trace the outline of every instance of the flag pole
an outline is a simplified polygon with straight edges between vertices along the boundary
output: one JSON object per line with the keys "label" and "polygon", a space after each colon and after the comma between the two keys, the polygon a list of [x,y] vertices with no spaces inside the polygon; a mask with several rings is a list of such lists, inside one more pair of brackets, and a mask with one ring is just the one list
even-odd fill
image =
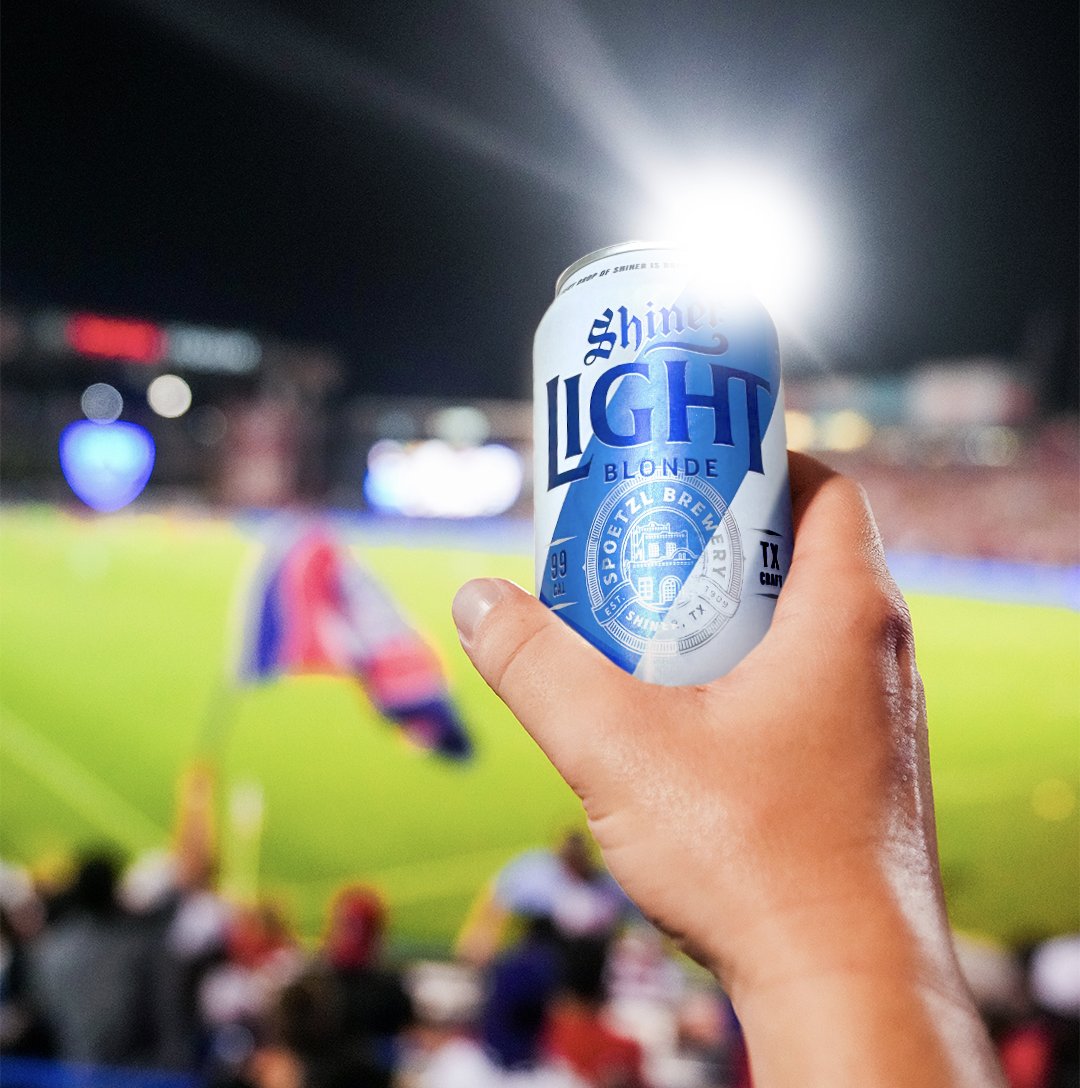
{"label": "flag pole", "polygon": [[261,849],[265,814],[265,799],[262,785],[253,779],[233,782],[229,789],[226,807],[226,827],[221,862],[220,886],[223,893],[234,903],[253,905],[258,901],[259,894]]}
{"label": "flag pole", "polygon": [[237,686],[231,679],[220,676],[212,689],[205,709],[197,743],[197,758],[207,760],[215,761],[220,754],[225,740],[235,719],[239,701],[239,691]]}

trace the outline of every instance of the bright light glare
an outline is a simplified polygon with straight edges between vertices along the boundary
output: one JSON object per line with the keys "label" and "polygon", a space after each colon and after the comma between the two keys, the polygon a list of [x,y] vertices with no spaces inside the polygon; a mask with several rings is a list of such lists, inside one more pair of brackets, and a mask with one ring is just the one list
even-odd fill
{"label": "bright light glare", "polygon": [[817,225],[804,200],[780,180],[744,167],[712,169],[704,174],[677,174],[656,184],[658,211],[655,219],[643,235],[686,250],[716,279],[751,290],[779,321],[797,314],[816,277],[820,276],[821,250]]}
{"label": "bright light glare", "polygon": [[388,439],[373,445],[368,457],[368,471],[364,484],[365,495],[375,508],[410,516],[455,518],[498,515],[508,509],[520,495],[523,482],[523,470],[520,456],[510,448],[496,444],[458,449],[438,439],[408,446]]}
{"label": "bright light glare", "polygon": [[189,408],[192,402],[192,394],[188,383],[182,378],[173,374],[163,374],[153,380],[147,390],[147,400],[154,412],[166,418],[176,418],[183,415]]}

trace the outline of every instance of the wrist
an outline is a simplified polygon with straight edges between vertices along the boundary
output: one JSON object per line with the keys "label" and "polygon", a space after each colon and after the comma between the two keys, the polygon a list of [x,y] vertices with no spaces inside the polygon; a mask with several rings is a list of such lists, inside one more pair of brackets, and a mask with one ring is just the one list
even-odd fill
{"label": "wrist", "polygon": [[723,964],[721,973],[731,988],[747,994],[791,981],[843,974],[890,977],[949,977],[956,971],[951,937],[944,911],[936,902],[925,903],[923,909],[903,908],[883,887],[871,890],[864,885],[858,892],[828,894],[821,892],[808,894],[801,901],[761,913],[740,935],[738,960]]}
{"label": "wrist", "polygon": [[896,974],[867,974],[837,971],[833,974],[779,981],[741,996],[734,1003],[745,1033],[755,1084],[767,1088],[814,1088],[818,1085],[839,1088],[873,1085],[877,1088],[1005,1088],[985,1029],[963,988],[953,977],[933,980]]}
{"label": "wrist", "polygon": [[810,978],[842,971],[874,975],[947,975],[956,972],[956,962],[936,863],[928,850],[899,850],[890,846],[820,849],[805,841],[797,852],[790,849],[772,864],[744,873],[734,900],[728,883],[717,891],[717,903],[724,903],[723,913],[706,933],[697,958],[718,976],[730,993],[747,992],[787,979]]}
{"label": "wrist", "polygon": [[897,894],[888,881],[864,879],[847,888],[805,896],[801,902],[758,915],[760,920],[739,935],[740,958],[709,964],[725,984],[744,1029],[757,1085],[772,1086],[910,1085],[928,1088],[1001,1084],[993,1052],[961,976],[937,884],[922,885],[925,894]]}

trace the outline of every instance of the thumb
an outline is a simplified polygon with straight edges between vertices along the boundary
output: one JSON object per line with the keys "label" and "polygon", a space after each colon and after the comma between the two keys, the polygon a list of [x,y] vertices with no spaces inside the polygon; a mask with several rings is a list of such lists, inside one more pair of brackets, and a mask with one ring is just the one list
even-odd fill
{"label": "thumb", "polygon": [[624,745],[645,686],[618,668],[539,601],[511,582],[495,579],[479,579],[465,584],[455,597],[452,610],[461,643],[480,675],[506,704],[579,796],[595,783],[616,750]]}

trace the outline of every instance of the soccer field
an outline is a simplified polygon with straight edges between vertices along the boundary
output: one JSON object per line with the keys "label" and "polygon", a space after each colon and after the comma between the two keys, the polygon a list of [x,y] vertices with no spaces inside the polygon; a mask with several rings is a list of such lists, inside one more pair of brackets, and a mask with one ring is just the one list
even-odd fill
{"label": "soccer field", "polygon": [[[391,901],[394,937],[404,945],[446,948],[479,886],[515,851],[549,841],[581,813],[575,799],[513,719],[472,670],[457,643],[448,609],[454,590],[469,576],[500,575],[531,585],[531,559],[519,526],[492,526],[484,537],[353,524],[342,531],[359,556],[438,649],[478,752],[468,764],[447,763],[413,748],[372,710],[358,685],[336,677],[289,677],[242,689],[228,682],[235,609],[264,526],[168,513],[94,518],[42,507],[5,509],[0,530],[0,856],[30,863],[104,841],[136,854],[168,843],[177,775],[198,751],[209,722],[217,726],[224,881],[237,888],[253,883],[279,898],[305,934],[317,935],[328,895],[348,879],[373,882]],[[1080,615],[1070,610],[916,594],[909,596],[928,699],[942,861],[954,924],[971,931],[1010,938],[1079,929],[1076,785],[1080,772]],[[244,839],[231,825],[228,796],[260,787],[264,805],[261,839]]]}

